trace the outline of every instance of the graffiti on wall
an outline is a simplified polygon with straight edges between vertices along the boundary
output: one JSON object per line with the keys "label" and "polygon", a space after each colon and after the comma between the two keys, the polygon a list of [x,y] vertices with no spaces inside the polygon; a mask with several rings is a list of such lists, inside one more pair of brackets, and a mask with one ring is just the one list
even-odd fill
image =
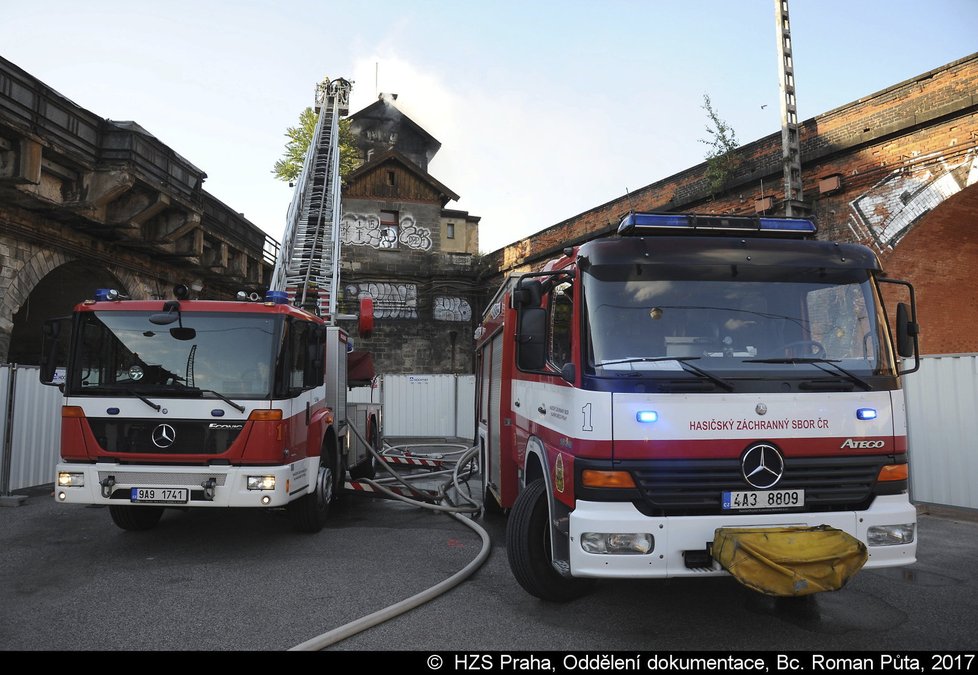
{"label": "graffiti on wall", "polygon": [[431,229],[419,226],[412,215],[402,215],[396,225],[383,224],[377,214],[366,214],[344,213],[341,222],[341,240],[344,245],[366,246],[378,249],[394,249],[402,247],[417,250],[431,250],[432,245]]}
{"label": "graffiti on wall", "polygon": [[433,307],[433,319],[441,321],[466,322],[470,320],[472,315],[471,308],[468,302],[463,298],[451,296],[435,296]]}
{"label": "graffiti on wall", "polygon": [[413,284],[378,282],[365,282],[357,284],[349,284],[344,288],[347,299],[358,301],[366,297],[373,298],[374,316],[378,319],[417,319],[417,286]]}
{"label": "graffiti on wall", "polygon": [[948,164],[943,156],[915,157],[913,165],[894,171],[850,203],[849,226],[858,239],[871,239],[880,250],[895,247],[923,216],[942,202],[963,189],[978,182],[978,162],[973,152],[969,152],[964,159],[955,164]]}

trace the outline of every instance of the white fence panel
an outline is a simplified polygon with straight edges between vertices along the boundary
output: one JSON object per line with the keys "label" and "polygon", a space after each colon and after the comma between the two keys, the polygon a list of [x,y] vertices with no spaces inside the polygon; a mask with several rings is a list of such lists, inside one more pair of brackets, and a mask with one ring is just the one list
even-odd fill
{"label": "white fence panel", "polygon": [[468,412],[464,418],[459,419],[459,412],[468,409],[474,411],[474,376],[458,376],[450,374],[431,374],[427,375],[385,375],[382,379],[382,399],[384,411],[384,435],[389,436],[418,437],[468,437],[472,435],[474,412]]}
{"label": "white fence panel", "polygon": [[471,375],[457,377],[456,416],[457,423],[455,436],[465,439],[469,439],[474,442],[476,430],[475,413],[476,387],[476,375]]}
{"label": "white fence panel", "polygon": [[[6,450],[8,427],[11,423],[9,443],[9,458],[3,457],[4,466],[9,466],[9,474],[0,489],[12,491],[52,483],[56,465],[59,459],[62,396],[58,388],[44,385],[38,381],[38,367],[0,365],[0,425],[2,432],[0,436]],[[10,378],[14,375],[13,404],[13,420],[7,418],[11,403],[8,399]]]}
{"label": "white fence panel", "polygon": [[907,404],[911,486],[911,496],[913,501],[978,509],[978,382],[978,354],[922,356],[920,371],[904,377],[905,397]]}

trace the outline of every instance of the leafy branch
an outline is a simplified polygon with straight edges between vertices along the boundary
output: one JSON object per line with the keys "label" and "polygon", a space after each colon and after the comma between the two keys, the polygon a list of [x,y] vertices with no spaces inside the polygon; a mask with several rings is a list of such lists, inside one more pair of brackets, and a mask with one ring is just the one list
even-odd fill
{"label": "leafy branch", "polygon": [[706,177],[709,183],[711,194],[715,194],[723,189],[737,165],[737,161],[732,152],[738,147],[735,131],[719,115],[714,108],[708,94],[704,94],[704,103],[702,107],[706,112],[710,124],[705,128],[710,137],[698,141],[710,147],[706,155],[707,163]]}

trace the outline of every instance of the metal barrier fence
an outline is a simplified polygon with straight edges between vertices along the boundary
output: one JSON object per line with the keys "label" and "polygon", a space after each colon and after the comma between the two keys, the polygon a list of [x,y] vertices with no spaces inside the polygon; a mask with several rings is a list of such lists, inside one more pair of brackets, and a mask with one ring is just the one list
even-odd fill
{"label": "metal barrier fence", "polygon": [[379,377],[377,387],[359,387],[351,390],[347,402],[378,402],[383,404],[383,432],[386,437],[447,437],[473,439],[475,435],[475,375],[430,374],[426,375],[384,375]]}
{"label": "metal barrier fence", "polygon": [[12,491],[52,483],[59,454],[61,419],[61,393],[58,388],[40,384],[37,366],[0,365],[0,458],[0,495],[9,495]]}
{"label": "metal barrier fence", "polygon": [[978,354],[922,356],[920,370],[904,378],[904,389],[908,415],[908,440],[910,456],[911,494],[912,501],[978,510],[978,417]]}
{"label": "metal barrier fence", "polygon": [[[978,419],[978,354],[922,356],[920,371],[904,378],[911,462],[911,496],[913,501],[978,510]],[[61,397],[58,389],[40,384],[36,366],[0,365],[0,494],[51,483],[59,454]],[[383,424],[385,436],[474,438],[475,375],[388,375],[380,377],[378,388],[360,387],[349,391],[348,402],[383,402]]]}

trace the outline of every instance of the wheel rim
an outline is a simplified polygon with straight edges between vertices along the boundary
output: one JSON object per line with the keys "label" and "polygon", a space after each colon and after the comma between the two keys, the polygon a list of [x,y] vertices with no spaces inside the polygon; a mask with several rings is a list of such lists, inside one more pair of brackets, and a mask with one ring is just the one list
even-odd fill
{"label": "wheel rim", "polygon": [[320,505],[321,510],[326,510],[331,502],[333,495],[333,476],[332,469],[328,466],[321,466],[319,474],[320,486],[320,493],[322,497]]}

